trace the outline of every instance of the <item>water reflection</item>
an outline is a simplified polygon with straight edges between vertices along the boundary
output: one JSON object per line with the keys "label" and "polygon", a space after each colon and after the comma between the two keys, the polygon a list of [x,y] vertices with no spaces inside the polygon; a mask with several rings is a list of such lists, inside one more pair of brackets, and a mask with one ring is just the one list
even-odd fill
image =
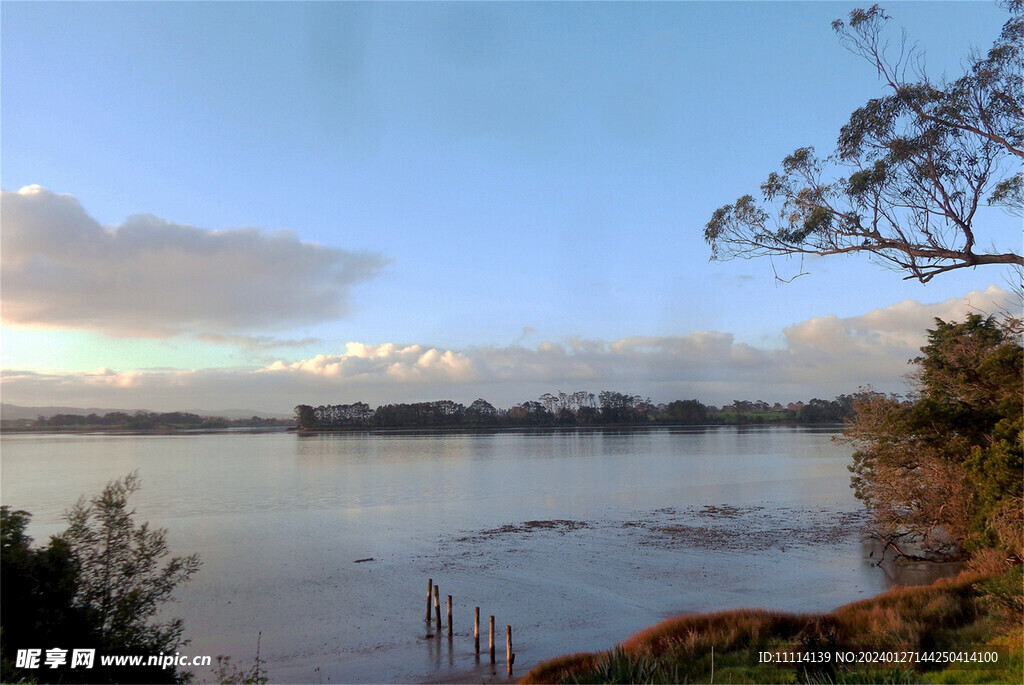
{"label": "water reflection", "polygon": [[[782,551],[772,528],[796,529],[861,510],[849,487],[849,450],[832,442],[828,432],[779,427],[668,427],[653,429],[499,431],[455,433],[200,435],[176,436],[3,436],[2,502],[35,514],[30,531],[39,540],[63,527],[62,512],[82,494],[98,492],[106,482],[138,468],[144,483],[135,504],[142,518],[169,529],[173,553],[201,553],[204,570],[181,593],[173,611],[184,618],[195,651],[246,658],[260,629],[272,682],[451,680],[453,673],[468,673],[467,681],[492,677],[486,655],[478,665],[469,636],[424,638],[422,585],[430,576],[515,629],[518,672],[559,653],[605,647],[673,613],[753,606],[803,611],[827,610],[884,589],[886,575],[864,562],[859,537],[839,530],[834,536],[788,535]],[[505,677],[500,657],[494,675]],[[351,563],[372,556],[374,563]]]}
{"label": "water reflection", "polygon": [[[868,539],[863,542],[863,554],[867,562],[883,571],[888,587],[901,586],[928,585],[942,578],[954,577],[965,568],[965,563],[961,561],[932,562],[928,561],[914,561],[899,557],[891,550],[883,557],[884,543],[876,539]],[[878,559],[884,559],[879,564]]]}

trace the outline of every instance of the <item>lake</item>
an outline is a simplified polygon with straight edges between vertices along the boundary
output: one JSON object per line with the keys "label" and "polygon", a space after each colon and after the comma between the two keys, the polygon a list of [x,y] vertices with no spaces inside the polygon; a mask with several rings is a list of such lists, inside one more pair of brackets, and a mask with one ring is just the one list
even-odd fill
{"label": "lake", "polygon": [[[849,486],[850,449],[832,442],[830,431],[795,427],[598,430],[296,435],[292,433],[218,433],[155,435],[11,434],[2,436],[0,502],[34,514],[29,532],[40,541],[63,528],[62,513],[82,495],[96,495],[108,481],[138,469],[144,487],[133,497],[139,518],[168,529],[173,554],[200,553],[202,570],[180,590],[169,614],[184,617],[190,642],[183,655],[227,654],[246,666],[255,654],[258,633],[271,682],[400,682],[501,680],[504,676],[504,625],[512,625],[517,677],[541,660],[573,651],[605,649],[641,628],[677,613],[755,606],[798,611],[825,610],[884,591],[890,581],[866,560],[860,532],[864,515]],[[453,594],[455,637],[425,637],[427,578],[440,585],[441,601]],[[497,670],[481,663],[473,655],[472,620],[474,605],[499,625]]]}

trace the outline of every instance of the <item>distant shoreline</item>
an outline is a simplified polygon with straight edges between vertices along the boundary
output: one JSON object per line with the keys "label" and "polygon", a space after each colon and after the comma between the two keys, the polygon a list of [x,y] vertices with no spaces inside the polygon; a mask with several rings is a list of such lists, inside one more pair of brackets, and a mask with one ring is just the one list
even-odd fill
{"label": "distant shoreline", "polygon": [[667,429],[705,430],[712,428],[811,428],[829,432],[837,431],[843,427],[843,423],[772,422],[768,423],[647,424],[515,426],[468,427],[464,426],[382,427],[343,427],[302,429],[292,426],[242,427],[207,428],[167,427],[136,429],[72,426],[62,427],[0,427],[0,435],[11,434],[146,435],[254,434],[275,433],[293,433],[299,436],[330,434],[480,434],[525,432],[536,433],[559,432],[636,432]]}
{"label": "distant shoreline", "polygon": [[189,435],[212,434],[242,434],[281,433],[295,430],[294,427],[282,426],[254,427],[191,428],[163,427],[159,428],[139,429],[92,427],[73,426],[61,427],[45,426],[47,427],[0,427],[0,435],[15,434],[49,434],[54,435],[65,434],[88,435]]}
{"label": "distant shoreline", "polygon": [[454,434],[467,433],[548,432],[625,432],[670,429],[684,429],[699,430],[715,428],[813,428],[834,431],[842,429],[843,423],[811,423],[789,422],[755,423],[745,423],[660,424],[548,425],[544,426],[532,425],[483,426],[477,427],[455,426],[389,427],[341,427],[304,429],[288,427],[287,431],[302,435],[367,433],[368,434],[391,433],[450,433]]}

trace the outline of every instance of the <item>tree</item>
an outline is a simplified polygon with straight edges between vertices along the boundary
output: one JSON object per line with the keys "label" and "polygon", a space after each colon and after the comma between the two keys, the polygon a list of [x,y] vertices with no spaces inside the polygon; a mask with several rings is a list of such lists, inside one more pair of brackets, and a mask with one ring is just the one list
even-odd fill
{"label": "tree", "polygon": [[951,83],[934,83],[924,71],[919,51],[905,47],[894,61],[887,58],[882,32],[888,17],[877,5],[851,12],[848,23],[838,20],[832,24],[845,48],[865,58],[877,71],[888,93],[856,110],[839,134],[836,152],[826,158],[817,157],[811,147],[802,147],[783,160],[781,172],[772,172],[760,189],[770,212],[748,194],[714,212],[703,233],[715,259],[862,253],[923,283],[947,271],[987,264],[1024,266],[1024,258],[1012,249],[989,247],[978,233],[977,210],[986,203],[1020,213],[1024,206],[1024,71],[1024,0],[1010,0],[1006,5],[1011,15],[988,54],[972,56],[966,74]]}
{"label": "tree", "polygon": [[123,478],[108,483],[100,495],[89,500],[81,499],[68,511],[69,528],[62,534],[79,566],[76,604],[95,612],[99,635],[107,649],[124,650],[128,653],[169,653],[183,645],[183,622],[180,617],[161,623],[152,621],[161,605],[169,600],[175,588],[189,579],[199,569],[200,561],[196,554],[163,560],[169,554],[165,529],[152,529],[147,522],[137,525],[134,520],[135,510],[128,507],[128,498],[142,486],[136,471]]}
{"label": "tree", "polygon": [[[181,618],[160,623],[152,620],[162,604],[168,601],[173,590],[199,569],[198,555],[173,558],[160,566],[167,554],[166,531],[133,522],[135,511],[128,508],[128,499],[141,485],[135,472],[108,484],[97,498],[78,502],[67,514],[69,528],[43,548],[32,548],[32,538],[25,534],[30,515],[23,511],[0,510],[0,526],[2,542],[2,644],[4,682],[54,678],[65,682],[182,682],[191,674],[157,666],[103,667],[98,655],[155,655],[171,653],[185,644]],[[18,669],[15,660],[17,649],[96,649],[96,660],[93,668]]]}
{"label": "tree", "polygon": [[309,429],[316,425],[316,418],[314,409],[311,405],[299,404],[294,409],[295,419],[298,429]]}
{"label": "tree", "polygon": [[705,422],[708,414],[706,406],[694,398],[693,400],[677,400],[669,403],[666,408],[665,413],[672,420],[679,423],[688,424],[697,424]]}
{"label": "tree", "polygon": [[841,395],[832,400],[825,400],[814,398],[800,408],[797,413],[798,420],[803,423],[840,423],[845,419],[853,416],[853,404],[854,398],[848,395]]}
{"label": "tree", "polygon": [[465,412],[466,422],[470,425],[477,426],[494,425],[497,421],[498,412],[495,407],[487,401],[482,398],[478,398],[472,402]]}
{"label": "tree", "polygon": [[1017,321],[1001,322],[974,314],[961,323],[948,323],[938,319],[915,363],[918,369],[913,378],[919,396],[906,401],[868,392],[855,399],[856,415],[844,430],[844,440],[855,446],[852,485],[874,516],[878,528],[875,534],[902,555],[912,555],[900,547],[901,540],[913,540],[931,555],[954,556],[983,547],[997,547],[1016,557],[1022,555],[1022,469],[1024,465],[1024,394],[1021,387],[1024,362]]}
{"label": "tree", "polygon": [[543,425],[550,424],[554,418],[550,412],[538,401],[528,401],[515,406],[508,410],[507,417],[514,423],[526,425]]}
{"label": "tree", "polygon": [[2,659],[1,682],[18,682],[30,674],[16,669],[16,657],[18,649],[30,649],[72,644],[81,648],[94,647],[94,620],[91,614],[75,602],[78,585],[78,566],[66,542],[55,537],[47,547],[32,548],[33,539],[25,533],[31,515],[24,511],[12,511],[5,505],[0,510],[0,578],[0,627],[0,652]]}

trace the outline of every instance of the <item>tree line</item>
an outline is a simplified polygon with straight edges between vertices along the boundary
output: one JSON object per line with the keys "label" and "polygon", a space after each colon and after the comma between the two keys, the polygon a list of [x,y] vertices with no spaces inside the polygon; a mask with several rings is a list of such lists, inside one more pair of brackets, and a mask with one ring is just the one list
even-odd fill
{"label": "tree line", "polygon": [[364,402],[314,406],[302,404],[295,407],[295,422],[301,430],[332,430],[386,428],[453,428],[631,425],[692,425],[715,424],[788,423],[814,424],[838,423],[852,417],[855,396],[841,395],[831,400],[813,399],[806,403],[772,404],[762,401],[736,400],[722,407],[710,406],[694,399],[655,404],[649,398],[611,391],[603,391],[597,394],[586,391],[546,393],[537,399],[524,402],[507,409],[500,409],[480,397],[467,406],[450,400],[388,404],[373,408]]}
{"label": "tree line", "polygon": [[92,413],[87,415],[71,414],[57,414],[47,417],[42,416],[32,419],[4,422],[5,427],[46,429],[57,428],[93,428],[135,430],[149,430],[165,428],[186,429],[208,429],[238,427],[267,427],[292,425],[292,421],[285,419],[262,418],[257,416],[242,419],[202,416],[188,412],[158,412],[138,411],[133,413],[121,412],[109,412],[103,415]]}

